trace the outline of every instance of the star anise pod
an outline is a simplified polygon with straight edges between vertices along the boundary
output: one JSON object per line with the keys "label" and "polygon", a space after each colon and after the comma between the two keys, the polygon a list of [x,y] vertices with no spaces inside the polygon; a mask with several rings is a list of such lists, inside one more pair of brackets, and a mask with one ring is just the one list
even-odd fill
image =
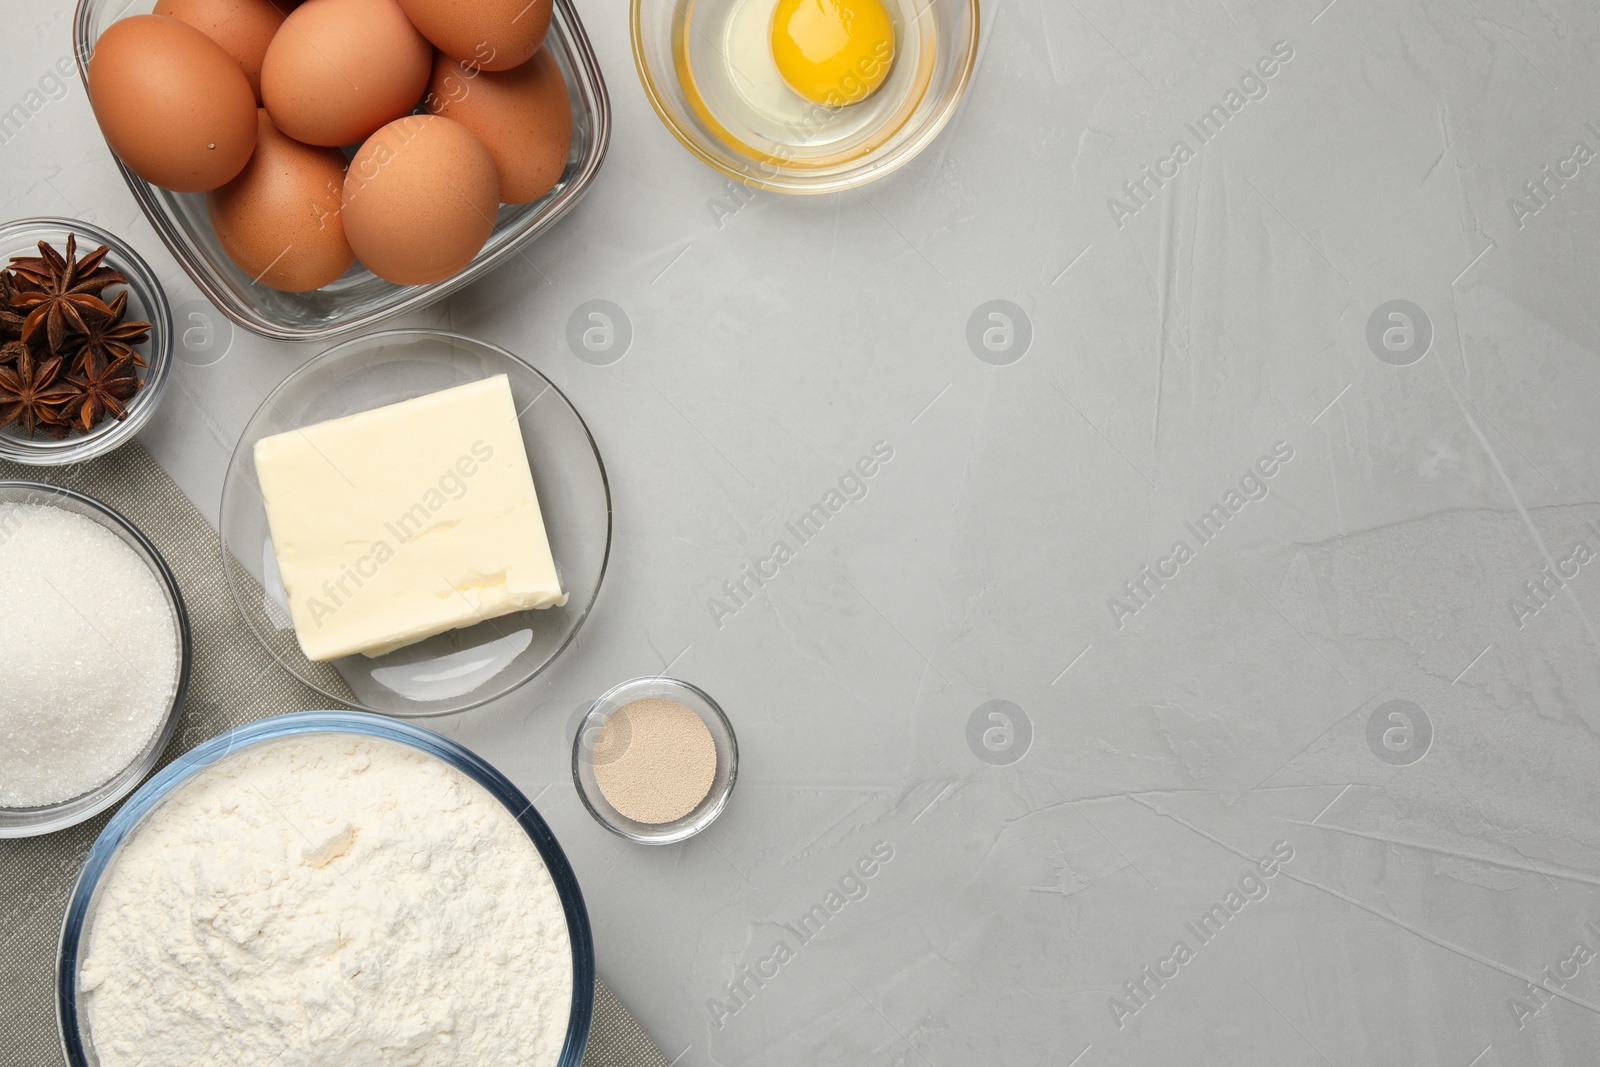
{"label": "star anise pod", "polygon": [[14,277],[9,270],[0,270],[0,342],[20,340],[26,316],[15,311],[11,306],[11,301],[18,291]]}
{"label": "star anise pod", "polygon": [[29,351],[29,347],[26,343],[19,340],[12,340],[0,344],[0,367],[7,366],[16,366],[23,352]]}
{"label": "star anise pod", "polygon": [[11,273],[31,288],[11,296],[11,307],[29,311],[21,331],[23,340],[31,340],[43,329],[52,352],[60,352],[69,327],[83,331],[82,311],[110,311],[98,296],[108,285],[127,282],[124,274],[101,265],[110,248],[104,245],[81,260],[76,257],[76,235],[68,235],[64,257],[47,242],[39,242],[40,257],[18,257],[11,260]]}
{"label": "star anise pod", "polygon": [[43,426],[53,436],[65,436],[68,423],[61,408],[75,393],[73,387],[56,382],[64,361],[55,356],[41,363],[36,360],[30,348],[24,343],[18,353],[16,366],[0,366],[0,428],[17,422],[32,438],[38,427]]}
{"label": "star anise pod", "polygon": [[128,291],[123,289],[110,303],[105,312],[94,309],[83,309],[80,316],[84,326],[69,348],[76,348],[76,354],[72,356],[70,373],[81,374],[92,368],[110,365],[125,357],[130,357],[135,368],[147,366],[144,358],[133,346],[148,340],[153,325],[147,321],[125,319]]}
{"label": "star anise pod", "polygon": [[65,380],[72,390],[62,409],[62,413],[71,427],[87,435],[109,414],[120,420],[126,417],[127,411],[124,402],[131,399],[144,384],[135,374],[132,355],[125,355],[111,364],[91,364],[80,374],[69,374]]}
{"label": "star anise pod", "polygon": [[94,283],[96,288],[88,290],[98,295],[99,291],[113,284],[127,284],[128,279],[122,272],[103,264],[110,246],[102,246],[88,256],[75,261],[76,240],[75,234],[69,234],[67,241],[67,254],[64,258],[49,242],[39,242],[40,257],[11,257],[11,269],[19,292],[38,289],[47,276],[72,265],[78,281]]}

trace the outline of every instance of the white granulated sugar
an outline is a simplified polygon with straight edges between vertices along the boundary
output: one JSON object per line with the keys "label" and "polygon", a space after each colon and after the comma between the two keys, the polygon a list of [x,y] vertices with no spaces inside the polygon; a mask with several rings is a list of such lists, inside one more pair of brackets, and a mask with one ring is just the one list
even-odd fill
{"label": "white granulated sugar", "polygon": [[572,954],[561,900],[534,844],[505,807],[477,783],[440,760],[404,747],[349,735],[316,735],[264,743],[228,757],[179,789],[149,816],[108,873],[91,924],[82,973],[90,1038],[103,1067],[551,1067],[564,1045],[573,989]]}
{"label": "white granulated sugar", "polygon": [[0,807],[31,807],[63,802],[104,784],[132,763],[163,725],[178,676],[178,641],[175,618],[162,587],[146,563],[115,534],[86,517],[51,505],[0,504],[0,651],[4,664],[0,689]]}

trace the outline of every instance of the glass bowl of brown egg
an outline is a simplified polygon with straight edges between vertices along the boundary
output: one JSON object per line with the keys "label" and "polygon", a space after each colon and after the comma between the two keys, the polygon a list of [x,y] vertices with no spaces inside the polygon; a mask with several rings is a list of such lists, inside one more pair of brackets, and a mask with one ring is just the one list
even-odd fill
{"label": "glass bowl of brown egg", "polygon": [[480,0],[467,18],[450,18],[450,0],[308,0],[298,5],[251,0],[79,0],[73,31],[79,70],[112,156],[155,231],[202,292],[230,319],[257,334],[284,341],[318,341],[345,335],[443,298],[507,262],[572,208],[592,184],[606,152],[611,122],[607,93],[592,47],[571,0]]}

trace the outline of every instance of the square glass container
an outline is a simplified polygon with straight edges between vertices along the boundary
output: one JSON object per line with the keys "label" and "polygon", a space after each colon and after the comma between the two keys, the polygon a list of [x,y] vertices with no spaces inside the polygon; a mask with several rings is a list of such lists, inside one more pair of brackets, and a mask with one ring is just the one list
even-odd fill
{"label": "square glass container", "polygon": [[[564,174],[550,193],[533,203],[501,206],[489,241],[467,267],[442,283],[406,287],[380,279],[359,262],[332,284],[310,293],[285,293],[257,284],[228,258],[208,223],[204,194],[170,192],[148,184],[113,156],[131,192],[167,248],[206,296],[234,322],[262,336],[285,341],[320,341],[365,329],[386,318],[424,307],[473,282],[509,260],[523,245],[548,229],[584,195],[597,173],[607,148],[611,122],[608,96],[592,47],[571,0],[554,0],[553,18],[546,42],[566,81],[572,108],[573,142]],[[72,30],[79,71],[87,92],[87,66],[97,39],[112,22],[127,15],[149,13],[154,0],[79,0]]]}

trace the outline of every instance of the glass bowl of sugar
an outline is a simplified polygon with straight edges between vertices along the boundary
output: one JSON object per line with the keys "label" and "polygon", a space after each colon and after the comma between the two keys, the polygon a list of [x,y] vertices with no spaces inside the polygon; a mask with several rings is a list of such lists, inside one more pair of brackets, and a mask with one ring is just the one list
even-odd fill
{"label": "glass bowl of sugar", "polygon": [[33,836],[57,831],[85,820],[123,799],[156,764],[173,735],[181,715],[192,657],[189,620],[176,579],[153,544],[123,516],[96,500],[72,490],[40,483],[0,481],[0,652],[4,657],[6,682],[0,694],[0,839]]}

